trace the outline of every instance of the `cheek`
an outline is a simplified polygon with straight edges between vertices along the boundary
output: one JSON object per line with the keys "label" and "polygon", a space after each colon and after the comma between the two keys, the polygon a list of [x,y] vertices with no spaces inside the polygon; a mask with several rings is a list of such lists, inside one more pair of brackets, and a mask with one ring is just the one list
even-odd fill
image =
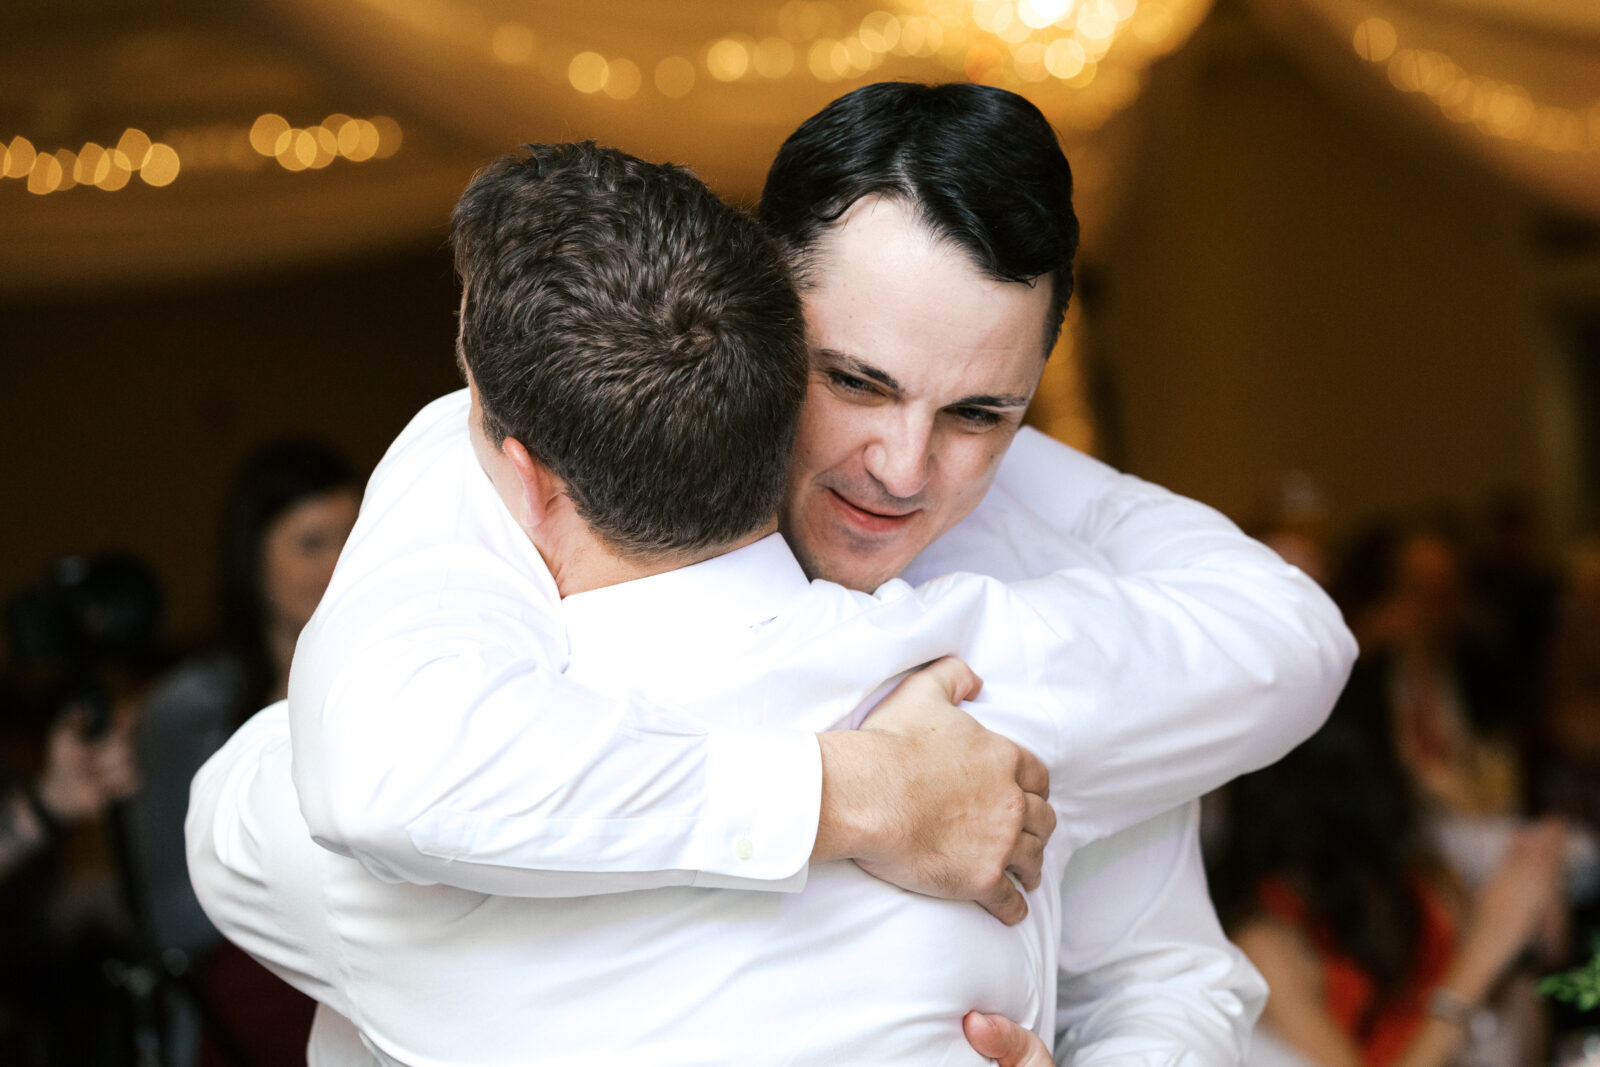
{"label": "cheek", "polygon": [[841,465],[854,451],[858,451],[862,430],[859,409],[839,402],[823,387],[813,385],[809,391],[803,408],[796,438],[791,480],[796,482]]}
{"label": "cheek", "polygon": [[943,489],[944,510],[952,523],[972,511],[987,491],[1013,435],[992,433],[981,435],[962,435],[951,443],[943,453],[939,468]]}

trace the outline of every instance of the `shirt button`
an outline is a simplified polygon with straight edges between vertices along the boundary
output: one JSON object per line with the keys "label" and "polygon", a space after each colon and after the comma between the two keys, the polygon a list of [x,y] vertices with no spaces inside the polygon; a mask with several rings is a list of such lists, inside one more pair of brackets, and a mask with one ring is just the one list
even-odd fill
{"label": "shirt button", "polygon": [[745,837],[738,840],[734,845],[734,853],[737,858],[741,860],[747,860],[753,855],[753,844],[749,838]]}

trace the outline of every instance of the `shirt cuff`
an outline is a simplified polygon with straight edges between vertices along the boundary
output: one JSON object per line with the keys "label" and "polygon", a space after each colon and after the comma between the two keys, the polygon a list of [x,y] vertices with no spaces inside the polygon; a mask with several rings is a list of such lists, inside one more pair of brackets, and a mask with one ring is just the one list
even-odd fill
{"label": "shirt cuff", "polygon": [[820,746],[815,734],[797,731],[734,731],[710,733],[705,811],[701,820],[702,838],[695,886],[797,892],[804,888],[818,826],[822,779]]}

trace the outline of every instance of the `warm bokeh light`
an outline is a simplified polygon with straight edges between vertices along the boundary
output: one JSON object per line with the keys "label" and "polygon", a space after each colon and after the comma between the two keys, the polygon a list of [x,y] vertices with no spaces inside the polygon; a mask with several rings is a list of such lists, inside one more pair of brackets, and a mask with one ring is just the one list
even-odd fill
{"label": "warm bokeh light", "polygon": [[570,61],[568,68],[568,79],[573,88],[585,94],[599,93],[603,88],[607,78],[609,65],[606,59],[597,52],[586,51],[578,54]]}
{"label": "warm bokeh light", "polygon": [[141,130],[131,127],[126,129],[116,145],[116,149],[124,155],[128,161],[131,170],[140,170],[152,145],[151,138]]}
{"label": "warm bokeh light", "polygon": [[152,145],[140,170],[141,179],[151,187],[164,187],[171,184],[178,176],[181,168],[180,159],[177,152],[168,144],[157,142]]}
{"label": "warm bokeh light", "polygon": [[706,55],[706,67],[709,74],[715,79],[725,82],[735,81],[744,76],[750,65],[750,51],[743,42],[732,38],[724,38],[711,45]]}
{"label": "warm bokeh light", "polygon": [[7,148],[5,157],[4,176],[11,178],[23,178],[29,175],[37,154],[33,145],[29,139],[19,134],[13,138]]}
{"label": "warm bokeh light", "polygon": [[114,192],[125,188],[132,176],[132,169],[128,156],[118,149],[109,149],[102,155],[100,164],[96,170],[95,186],[105,192]]}
{"label": "warm bokeh light", "polygon": [[30,193],[42,195],[56,191],[61,184],[63,168],[51,153],[37,154],[28,175],[27,188]]}
{"label": "warm bokeh light", "polygon": [[619,101],[631,99],[639,91],[642,81],[642,75],[638,66],[630,60],[623,58],[610,61],[604,91],[608,97]]}
{"label": "warm bokeh light", "polygon": [[687,59],[680,56],[670,56],[660,61],[655,68],[654,79],[657,90],[665,96],[676,99],[685,96],[693,89],[696,79],[695,66]]}
{"label": "warm bokeh light", "polygon": [[372,159],[376,155],[379,145],[379,131],[371,121],[360,119],[353,121],[347,129],[353,127],[355,131],[353,144],[347,146],[345,138],[341,135],[341,149],[344,155],[353,162],[361,162]]}
{"label": "warm bokeh light", "polygon": [[290,131],[290,124],[281,116],[274,113],[267,113],[257,117],[250,130],[250,142],[255,151],[266,157],[274,157],[278,155],[282,138]]}
{"label": "warm bokeh light", "polygon": [[1448,121],[1470,125],[1487,136],[1532,145],[1550,152],[1567,153],[1600,151],[1600,103],[1583,110],[1540,103],[1525,86],[1502,81],[1469,72],[1448,55],[1440,51],[1400,47],[1400,30],[1387,20],[1370,17],[1356,26],[1351,44],[1358,57],[1383,65],[1389,83],[1402,92],[1429,97]]}
{"label": "warm bokeh light", "polygon": [[1398,39],[1395,27],[1389,21],[1379,18],[1370,18],[1357,25],[1353,39],[1354,49],[1361,58],[1374,62],[1386,61],[1395,51]]}
{"label": "warm bokeh light", "polygon": [[1072,38],[1057,38],[1046,48],[1043,59],[1044,64],[1051,75],[1062,80],[1070,79],[1081,73],[1087,60],[1085,49],[1080,42]]}

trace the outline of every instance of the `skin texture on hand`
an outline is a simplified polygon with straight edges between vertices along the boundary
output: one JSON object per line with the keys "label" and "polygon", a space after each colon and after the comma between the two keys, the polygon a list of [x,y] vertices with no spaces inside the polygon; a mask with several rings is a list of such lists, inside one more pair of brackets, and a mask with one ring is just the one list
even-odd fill
{"label": "skin texture on hand", "polygon": [[820,734],[824,772],[821,813],[813,863],[849,858],[875,877],[913,891],[944,899],[973,900],[1007,924],[1019,923],[1027,913],[1027,904],[1012,875],[1028,890],[1039,884],[1044,846],[1055,826],[1055,814],[1048,804],[1048,772],[1035,755],[983,727],[955,705],[976,695],[983,683],[961,661],[947,657],[907,678],[875,710],[858,731]]}
{"label": "skin texture on hand", "polygon": [[986,1014],[974,1011],[963,1017],[963,1031],[973,1049],[995,1061],[999,1067],[1054,1067],[1050,1051],[1037,1035],[1003,1016]]}

